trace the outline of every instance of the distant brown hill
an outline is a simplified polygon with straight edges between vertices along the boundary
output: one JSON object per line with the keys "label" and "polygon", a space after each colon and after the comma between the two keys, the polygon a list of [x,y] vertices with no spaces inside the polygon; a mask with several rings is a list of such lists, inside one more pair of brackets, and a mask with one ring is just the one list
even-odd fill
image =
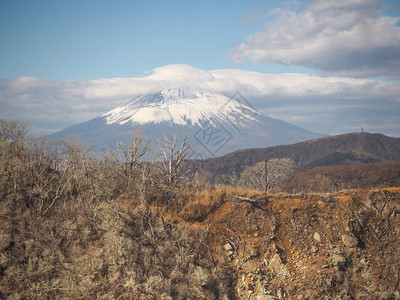
{"label": "distant brown hill", "polygon": [[348,189],[381,187],[400,186],[400,161],[383,161],[376,163],[356,163],[349,165],[339,165],[318,167],[312,170],[306,170],[294,175],[278,184],[278,190],[290,193],[296,193],[301,191],[310,192],[316,192],[339,191],[343,189]]}
{"label": "distant brown hill", "polygon": [[214,177],[221,174],[239,173],[247,166],[255,164],[266,159],[281,158],[291,158],[299,169],[310,169],[315,167],[357,163],[370,163],[393,160],[400,160],[400,138],[395,138],[376,133],[367,133],[352,133],[325,137],[307,141],[289,145],[276,146],[265,148],[244,149],[220,157],[203,160],[193,160],[191,167],[193,171],[201,173],[211,173]]}

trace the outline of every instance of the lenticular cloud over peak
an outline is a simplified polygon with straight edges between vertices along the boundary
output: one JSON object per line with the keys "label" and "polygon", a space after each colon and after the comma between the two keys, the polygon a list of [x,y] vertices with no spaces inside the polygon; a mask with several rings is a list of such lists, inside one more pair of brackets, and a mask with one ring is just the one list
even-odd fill
{"label": "lenticular cloud over peak", "polygon": [[214,78],[212,74],[208,71],[188,65],[184,64],[173,64],[165,66],[156,68],[153,70],[153,74],[149,76],[149,79],[158,80],[163,80],[168,81],[176,85],[176,88],[197,82],[212,81]]}
{"label": "lenticular cloud over peak", "polygon": [[351,128],[375,128],[388,134],[397,135],[400,122],[398,115],[400,87],[398,83],[376,79],[371,79],[337,76],[325,76],[293,73],[281,74],[274,74],[235,69],[206,70],[187,65],[167,65],[156,69],[151,73],[143,77],[72,80],[44,80],[33,77],[24,77],[8,80],[0,80],[0,118],[29,120],[33,128],[39,133],[50,133],[93,118],[127,102],[137,96],[175,88],[190,88],[196,90],[204,90],[221,93],[230,97],[238,91],[255,107],[266,114],[317,132],[334,133],[347,131]]}

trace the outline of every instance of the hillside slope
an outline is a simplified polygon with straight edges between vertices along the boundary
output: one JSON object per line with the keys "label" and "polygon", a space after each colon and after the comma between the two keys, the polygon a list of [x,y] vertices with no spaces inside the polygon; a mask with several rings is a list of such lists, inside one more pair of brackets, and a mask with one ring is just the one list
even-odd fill
{"label": "hillside slope", "polygon": [[391,160],[400,160],[400,138],[394,138],[376,133],[367,133],[352,133],[326,137],[316,139],[289,145],[276,146],[265,148],[244,149],[220,157],[203,160],[196,160],[192,162],[192,169],[200,173],[204,172],[208,172],[212,174],[219,174],[228,173],[234,171],[238,172],[243,171],[245,167],[267,159],[280,158],[289,158],[293,160],[298,168],[311,168],[319,166],[346,164],[357,162],[367,163]]}
{"label": "hillside slope", "polygon": [[276,188],[280,191],[291,193],[303,191],[323,192],[330,191],[337,191],[345,189],[383,187],[400,186],[400,161],[384,161],[376,163],[356,163],[349,165],[340,165],[317,167],[310,172],[309,170],[303,171],[288,178],[279,183]]}
{"label": "hillside slope", "polygon": [[[2,220],[0,250],[0,299],[193,299],[194,294],[200,299],[268,299],[400,299],[400,188],[365,190],[353,190],[331,194],[275,194],[267,196],[261,192],[216,186],[204,186],[193,184],[162,194],[156,189],[148,195],[148,204],[143,205],[134,197],[119,194],[117,198],[93,203],[85,199],[74,198],[55,203],[54,209],[47,215],[36,215],[26,198],[4,197],[0,216]],[[106,184],[95,187],[99,192]]]}
{"label": "hillside slope", "polygon": [[49,146],[13,133],[25,128],[16,124],[0,143],[0,299],[194,299],[371,299],[400,299],[400,187],[368,190],[348,190],[336,193],[266,194],[260,191],[209,184],[199,178],[187,183],[172,183],[158,165],[138,164],[136,173],[127,173],[126,166],[110,159],[99,160],[81,144],[67,142]]}
{"label": "hillside slope", "polygon": [[398,299],[400,284],[400,187],[381,190],[354,190],[332,194],[282,194],[272,195],[266,199],[262,195],[251,197],[250,201],[236,196],[225,202],[206,218],[202,224],[209,224],[210,240],[215,252],[225,254],[237,277],[236,287],[238,299]]}

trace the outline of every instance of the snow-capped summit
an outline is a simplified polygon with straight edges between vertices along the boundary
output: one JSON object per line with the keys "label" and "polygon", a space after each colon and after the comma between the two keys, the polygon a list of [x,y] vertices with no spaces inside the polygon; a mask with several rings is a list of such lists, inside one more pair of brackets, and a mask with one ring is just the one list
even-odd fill
{"label": "snow-capped summit", "polygon": [[255,110],[224,95],[214,92],[178,88],[165,90],[157,93],[141,95],[135,98],[125,105],[116,108],[102,115],[106,120],[108,124],[116,124],[123,125],[130,122],[132,124],[136,123],[140,124],[157,123],[169,121],[177,125],[188,126],[196,125],[201,126],[207,120],[216,127],[215,121],[224,122],[237,122],[238,115],[243,119],[255,121],[254,115],[259,115]]}
{"label": "snow-capped summit", "polygon": [[238,93],[230,97],[216,92],[183,88],[175,88],[154,93],[137,96],[126,104],[115,108],[92,120],[70,127],[51,136],[54,140],[60,140],[67,136],[73,136],[91,142],[97,150],[108,148],[114,148],[118,141],[124,141],[128,143],[133,129],[140,128],[150,138],[157,138],[162,136],[175,134],[182,135],[189,133],[192,135],[195,146],[196,157],[200,158],[221,155],[240,149],[247,148],[265,147],[282,144],[288,144],[315,138],[321,135],[282,121],[270,118],[258,112]]}

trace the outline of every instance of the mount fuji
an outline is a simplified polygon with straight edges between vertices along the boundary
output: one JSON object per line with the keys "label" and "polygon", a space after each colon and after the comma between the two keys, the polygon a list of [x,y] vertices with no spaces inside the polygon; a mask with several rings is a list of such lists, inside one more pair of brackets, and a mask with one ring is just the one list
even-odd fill
{"label": "mount fuji", "polygon": [[139,130],[144,131],[146,137],[158,139],[164,135],[170,136],[174,134],[181,136],[190,134],[194,143],[194,158],[201,158],[214,157],[245,148],[253,148],[295,143],[323,136],[319,134],[285,122],[280,120],[271,118],[260,113],[243,97],[238,93],[230,97],[214,92],[208,91],[177,88],[165,90],[161,92],[137,96],[126,104],[115,108],[89,121],[72,126],[49,136],[54,140],[61,140],[67,137],[76,137],[80,139],[89,141],[97,151],[109,148],[114,149],[118,141],[129,142],[132,131]]}

